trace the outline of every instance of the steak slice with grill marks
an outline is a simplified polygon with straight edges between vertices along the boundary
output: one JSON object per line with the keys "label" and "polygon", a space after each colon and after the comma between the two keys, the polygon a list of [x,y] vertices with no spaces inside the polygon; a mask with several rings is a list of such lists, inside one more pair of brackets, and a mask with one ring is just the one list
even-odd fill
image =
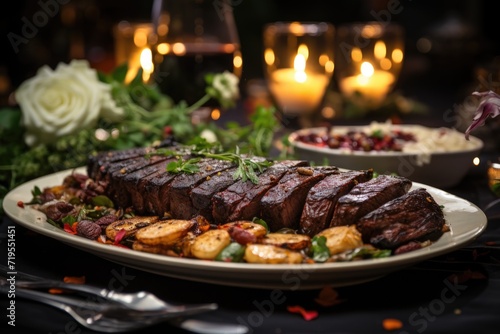
{"label": "steak slice with grill marks", "polygon": [[260,204],[260,200],[269,189],[278,183],[281,177],[292,167],[307,166],[307,161],[294,160],[288,161],[278,161],[258,175],[258,183],[255,184],[248,180],[244,182],[240,179],[224,190],[215,194],[212,200],[212,215],[215,222],[220,224],[238,220],[250,220],[259,214]]}
{"label": "steak slice with grill marks", "polygon": [[143,156],[152,149],[150,148],[134,148],[118,151],[111,151],[101,152],[95,155],[91,155],[88,160],[87,169],[87,173],[90,178],[97,182],[102,180],[107,173],[109,168],[113,167],[119,162]]}
{"label": "steak slice with grill marks", "polygon": [[444,233],[445,222],[444,215],[440,207],[429,193],[423,188],[419,188],[390,201],[359,219],[356,225],[358,230],[362,233],[364,242],[368,242],[379,248],[384,248],[393,249],[413,241],[437,240]]}
{"label": "steak slice with grill marks", "polygon": [[266,221],[271,231],[276,231],[282,228],[299,229],[299,222],[304,203],[310,188],[327,175],[338,172],[338,169],[334,167],[326,168],[298,167],[289,170],[279,181],[276,185],[267,191],[260,201],[260,218]]}
{"label": "steak slice with grill marks", "polygon": [[307,195],[300,219],[299,229],[300,233],[313,236],[322,230],[328,228],[332,218],[335,207],[339,198],[349,192],[356,184],[366,182],[372,178],[373,174],[371,169],[366,171],[350,171],[329,175],[314,185],[310,190]]}
{"label": "steak slice with grill marks", "polygon": [[233,163],[214,159],[203,159],[197,163],[199,168],[198,172],[191,174],[181,174],[172,181],[169,186],[169,205],[171,215],[177,219],[189,219],[200,213],[192,204],[190,197],[191,192],[194,187],[210,178],[211,176],[228,169],[234,165]]}
{"label": "steak slice with grill marks", "polygon": [[217,193],[224,190],[235,182],[233,175],[236,171],[238,167],[234,167],[227,169],[213,175],[207,180],[191,190],[190,197],[191,203],[194,210],[198,211],[200,215],[205,217],[209,221],[213,221],[212,210],[212,197]]}
{"label": "steak slice with grill marks", "polygon": [[145,205],[143,196],[144,190],[144,182],[153,176],[153,175],[161,173],[166,173],[166,167],[168,163],[176,159],[175,157],[163,157],[145,167],[130,173],[126,173],[121,180],[121,183],[123,188],[123,192],[127,193],[134,208],[137,213],[143,214],[147,213],[144,208]]}
{"label": "steak slice with grill marks", "polygon": [[[190,194],[190,198],[193,210],[210,221],[213,221],[212,212],[212,197],[217,193],[224,190],[235,182],[234,174],[237,170],[237,167],[231,167],[215,174],[205,181],[193,188]],[[266,159],[262,157],[252,157],[252,160],[260,162],[266,161]]]}
{"label": "steak slice with grill marks", "polygon": [[[132,205],[130,193],[126,191],[124,179],[129,175],[133,178],[142,176],[141,175],[140,171],[149,166],[153,165],[166,159],[166,157],[153,155],[149,157],[143,157],[135,159],[133,163],[129,164],[121,169],[108,174],[109,178],[109,183],[107,189],[107,193],[114,203],[124,208]],[[138,173],[137,176],[134,174]]]}
{"label": "steak slice with grill marks", "polygon": [[351,225],[356,223],[358,219],[391,200],[407,193],[412,185],[411,181],[403,177],[387,175],[381,175],[368,181],[354,186],[349,193],[340,197],[335,208],[330,225],[331,226]]}

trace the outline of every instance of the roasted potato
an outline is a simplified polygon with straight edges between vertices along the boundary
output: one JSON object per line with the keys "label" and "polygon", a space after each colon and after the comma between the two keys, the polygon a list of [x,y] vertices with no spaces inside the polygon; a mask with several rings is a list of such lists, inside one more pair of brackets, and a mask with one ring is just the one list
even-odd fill
{"label": "roasted potato", "polygon": [[129,218],[115,221],[107,226],[105,231],[107,238],[112,239],[110,240],[115,240],[116,235],[122,230],[127,231],[124,237],[128,237],[135,234],[139,230],[156,222],[159,220],[159,216],[137,216],[135,217]]}
{"label": "roasted potato", "polygon": [[181,240],[185,236],[186,236],[195,223],[193,220],[165,220],[163,221],[159,221],[139,230],[135,236],[138,241],[148,245],[161,245],[164,247],[171,247]]}
{"label": "roasted potato", "polygon": [[272,264],[295,264],[302,263],[304,259],[303,255],[296,251],[289,250],[279,247],[271,245],[257,244],[251,244],[246,247],[244,258],[245,261],[249,263]]}
{"label": "roasted potato", "polygon": [[200,259],[213,260],[224,248],[230,244],[231,238],[228,231],[224,229],[214,229],[206,232],[200,235],[196,238],[192,244],[190,249],[193,256]]}
{"label": "roasted potato", "polygon": [[307,248],[311,245],[311,239],[309,236],[302,234],[280,233],[269,233],[260,239],[259,238],[259,243],[276,246],[293,250],[299,250]]}
{"label": "roasted potato", "polygon": [[228,223],[227,223],[220,226],[220,228],[229,230],[230,232],[232,228],[240,228],[250,233],[256,237],[257,238],[261,237],[267,234],[267,229],[262,225],[248,221],[236,221]]}
{"label": "roasted potato", "polygon": [[326,245],[329,250],[331,255],[341,253],[345,251],[354,249],[363,246],[362,235],[356,228],[354,224],[349,226],[339,226],[328,228],[324,230],[317,234],[319,236],[326,236]]}

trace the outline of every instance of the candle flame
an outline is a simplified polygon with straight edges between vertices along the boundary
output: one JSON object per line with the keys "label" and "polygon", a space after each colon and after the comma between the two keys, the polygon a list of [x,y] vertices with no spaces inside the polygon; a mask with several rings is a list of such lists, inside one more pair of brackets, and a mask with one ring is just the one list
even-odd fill
{"label": "candle flame", "polygon": [[140,58],[140,64],[143,70],[143,81],[146,82],[149,80],[151,74],[152,74],[154,67],[152,59],[152,53],[151,49],[147,48],[145,48],[141,51]]}
{"label": "candle flame", "polygon": [[370,77],[373,76],[374,72],[374,68],[372,64],[368,62],[363,62],[360,69],[362,76],[366,77]]}
{"label": "candle flame", "polygon": [[305,56],[302,54],[297,54],[294,60],[294,69],[297,71],[303,71],[305,70],[306,60]]}

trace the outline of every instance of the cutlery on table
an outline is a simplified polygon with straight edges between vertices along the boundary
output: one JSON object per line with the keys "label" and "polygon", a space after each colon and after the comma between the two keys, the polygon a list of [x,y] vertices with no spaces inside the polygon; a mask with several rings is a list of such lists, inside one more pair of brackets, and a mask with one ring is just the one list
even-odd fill
{"label": "cutlery on table", "polygon": [[[17,271],[15,276],[21,280],[15,280],[16,296],[38,301],[60,309],[71,315],[82,325],[95,330],[106,332],[120,332],[134,330],[146,326],[150,326],[163,321],[191,332],[207,334],[242,334],[250,332],[246,326],[235,324],[212,322],[184,317],[217,309],[217,304],[212,303],[189,305],[173,305],[162,300],[150,293],[142,291],[135,293],[120,293],[84,284],[74,284],[53,280],[46,279]],[[42,292],[35,289],[49,289],[56,288],[83,293],[94,296],[100,297],[100,302],[96,302],[79,298]],[[9,272],[5,266],[0,265],[1,274],[0,281],[0,289],[7,292],[9,283],[4,276]]]}

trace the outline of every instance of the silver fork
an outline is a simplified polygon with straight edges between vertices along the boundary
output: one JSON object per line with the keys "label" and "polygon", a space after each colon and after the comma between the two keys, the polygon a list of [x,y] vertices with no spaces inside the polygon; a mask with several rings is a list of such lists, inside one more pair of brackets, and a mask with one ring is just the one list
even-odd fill
{"label": "silver fork", "polygon": [[[108,333],[126,332],[148,327],[165,321],[172,325],[194,333],[205,334],[245,334],[249,332],[248,327],[242,325],[210,322],[182,317],[211,310],[205,306],[195,310],[193,308],[185,312],[171,313],[146,312],[130,310],[118,304],[89,302],[79,299],[32,290],[24,289],[16,287],[16,296],[40,302],[57,308],[67,313],[75,319],[78,323],[87,328],[97,331]],[[8,287],[0,284],[0,291],[7,293]]]}
{"label": "silver fork", "polygon": [[[168,303],[149,292],[142,291],[131,293],[123,293],[86,284],[78,284],[66,283],[62,281],[52,280],[42,278],[21,272],[15,272],[16,280],[16,287],[35,289],[43,289],[56,288],[86,293],[107,299],[121,304],[131,309],[139,311],[169,311],[174,312],[178,310],[183,310],[185,306],[178,306]],[[8,268],[0,264],[0,269],[3,275],[8,275]],[[210,307],[218,307],[214,304],[206,304]],[[17,280],[18,277],[22,280]]]}

